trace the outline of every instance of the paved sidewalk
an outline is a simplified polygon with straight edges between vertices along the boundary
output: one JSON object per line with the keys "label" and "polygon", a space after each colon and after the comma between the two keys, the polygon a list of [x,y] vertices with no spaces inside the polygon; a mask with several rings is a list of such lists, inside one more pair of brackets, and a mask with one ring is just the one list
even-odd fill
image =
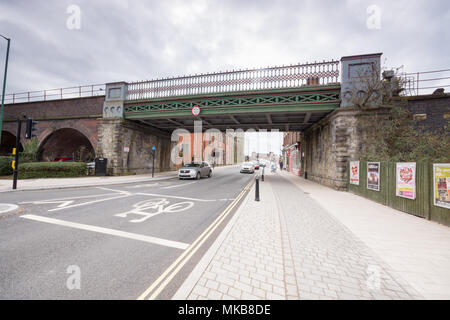
{"label": "paved sidewalk", "polygon": [[[155,173],[153,179],[151,174],[130,175],[124,176],[92,176],[68,178],[51,178],[29,179],[18,180],[17,186],[17,190],[12,190],[12,180],[0,179],[0,192],[16,192],[30,190],[36,190],[55,189],[79,187],[85,187],[131,183],[138,182],[146,182],[164,180],[175,178],[177,177],[177,171],[168,171],[166,172],[161,172]],[[219,170],[228,166],[221,166],[214,169],[215,170]]]}
{"label": "paved sidewalk", "polygon": [[125,176],[92,176],[68,178],[50,178],[28,179],[18,180],[17,186],[17,190],[12,190],[12,186],[13,180],[0,179],[0,192],[15,191],[15,192],[29,190],[59,189],[60,188],[85,187],[103,185],[109,185],[126,183],[139,182],[154,181],[168,179],[176,177],[177,173],[176,171],[171,171],[167,172],[155,173],[154,178],[152,178],[151,174],[131,175]]}
{"label": "paved sidewalk", "polygon": [[[404,224],[412,221],[415,229],[426,233],[419,236],[432,240],[427,245],[437,247],[439,252],[433,251],[447,267],[449,262],[450,242],[450,228],[401,213],[406,219],[398,219],[399,211],[385,207],[392,211],[379,217],[373,217],[367,207],[379,209],[380,205],[355,195],[337,191],[283,172],[268,174],[260,184],[261,202],[254,201],[254,189],[250,192],[232,219],[172,299],[390,299],[416,299],[433,298],[428,291],[413,281],[406,281],[401,270],[394,269],[385,258],[394,253],[381,246],[376,247],[370,240],[382,237],[387,233],[386,228],[362,228],[360,224],[348,222],[354,220],[377,225],[382,222],[390,230],[407,230]],[[429,255],[423,255],[423,248],[415,250],[406,234],[401,233],[394,244],[403,243],[395,251],[409,257],[417,263],[426,265]],[[445,283],[449,278],[449,272],[440,273],[430,268],[415,276],[421,278],[433,273]],[[450,298],[450,285],[446,285],[446,291],[439,298]],[[336,214],[342,210],[346,214]]]}

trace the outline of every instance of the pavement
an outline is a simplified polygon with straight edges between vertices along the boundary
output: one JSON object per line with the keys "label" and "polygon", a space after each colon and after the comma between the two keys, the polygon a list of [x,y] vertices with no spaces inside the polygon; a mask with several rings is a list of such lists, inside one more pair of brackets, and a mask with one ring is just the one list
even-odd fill
{"label": "pavement", "polygon": [[151,174],[130,175],[124,176],[92,176],[68,178],[50,178],[26,179],[18,180],[17,189],[13,191],[12,186],[13,181],[8,179],[0,179],[0,192],[6,192],[10,191],[15,192],[19,191],[34,190],[59,189],[63,188],[86,187],[121,184],[130,183],[150,181],[156,181],[174,178],[177,176],[177,171],[169,171],[165,172],[161,172],[155,173],[153,179]]}
{"label": "pavement", "polygon": [[424,299],[450,299],[450,228],[396,210],[347,192],[340,192],[279,170],[274,174],[266,173],[264,182],[260,182],[260,201],[255,201],[254,186],[234,216],[189,275],[171,299],[180,300],[264,299],[268,300],[289,299],[336,299],[340,300],[357,299],[397,300]]}

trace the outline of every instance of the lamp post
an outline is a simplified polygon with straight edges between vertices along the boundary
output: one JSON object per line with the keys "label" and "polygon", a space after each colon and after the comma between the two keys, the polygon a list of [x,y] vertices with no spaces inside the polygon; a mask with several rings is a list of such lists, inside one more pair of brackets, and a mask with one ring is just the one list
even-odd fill
{"label": "lamp post", "polygon": [[4,36],[0,34],[0,36],[6,40],[7,40],[7,49],[5,66],[4,75],[3,86],[2,93],[2,97],[0,113],[0,142],[1,144],[2,129],[3,123],[4,105],[5,91],[6,85],[7,71],[9,55],[10,41],[10,39],[5,37]]}

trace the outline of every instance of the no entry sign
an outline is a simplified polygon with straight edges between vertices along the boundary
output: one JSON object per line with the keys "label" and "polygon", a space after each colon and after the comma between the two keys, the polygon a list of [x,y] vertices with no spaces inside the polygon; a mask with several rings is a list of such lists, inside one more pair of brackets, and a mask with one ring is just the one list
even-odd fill
{"label": "no entry sign", "polygon": [[193,116],[197,116],[200,115],[201,110],[199,106],[197,105],[196,105],[192,107],[191,112]]}

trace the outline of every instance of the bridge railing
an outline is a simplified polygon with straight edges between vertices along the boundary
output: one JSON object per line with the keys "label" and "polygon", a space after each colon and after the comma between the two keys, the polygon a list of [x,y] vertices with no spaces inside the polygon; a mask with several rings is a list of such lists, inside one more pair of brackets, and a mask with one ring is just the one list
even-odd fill
{"label": "bridge railing", "polygon": [[187,76],[128,83],[127,95],[126,100],[136,100],[179,96],[233,92],[270,89],[287,88],[293,88],[308,85],[323,85],[339,83],[339,61],[327,61],[267,68],[238,70],[227,72],[221,72]]}
{"label": "bridge railing", "polygon": [[408,96],[423,95],[428,94],[432,94],[437,88],[442,88],[446,91],[450,86],[450,69],[443,69],[439,70],[434,70],[421,72],[409,73],[404,73],[400,74],[401,84],[404,89],[401,95]]}
{"label": "bridge railing", "polygon": [[[98,84],[96,85],[86,85],[82,86],[52,89],[37,91],[22,92],[20,93],[5,94],[5,104],[23,103],[28,102],[40,101],[59,100],[73,98],[100,96],[105,95],[105,84]],[[0,96],[0,102],[1,100],[1,94]]]}

